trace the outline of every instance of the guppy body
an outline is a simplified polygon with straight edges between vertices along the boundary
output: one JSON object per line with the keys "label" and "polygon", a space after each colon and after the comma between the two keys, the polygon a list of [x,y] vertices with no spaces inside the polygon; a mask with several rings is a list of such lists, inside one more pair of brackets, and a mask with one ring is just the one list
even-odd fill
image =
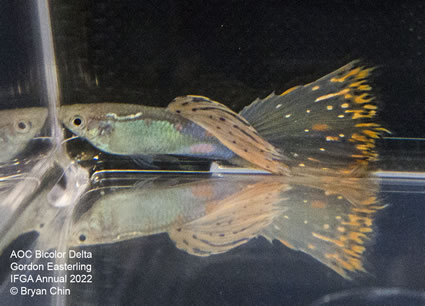
{"label": "guppy body", "polygon": [[220,143],[217,139],[200,126],[185,118],[161,108],[129,104],[103,103],[101,104],[79,104],[61,107],[60,117],[65,126],[76,134],[86,139],[99,149],[107,153],[136,156],[141,155],[152,155],[171,154],[187,156],[194,156],[213,159],[228,159],[234,156],[233,152]]}

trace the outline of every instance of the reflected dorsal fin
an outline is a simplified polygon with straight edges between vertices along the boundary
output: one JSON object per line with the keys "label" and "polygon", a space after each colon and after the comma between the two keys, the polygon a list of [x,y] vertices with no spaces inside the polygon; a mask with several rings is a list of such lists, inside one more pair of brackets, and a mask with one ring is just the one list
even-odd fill
{"label": "reflected dorsal fin", "polygon": [[272,223],[274,218],[281,213],[278,203],[286,200],[282,196],[289,187],[286,183],[278,182],[272,178],[248,186],[239,192],[220,201],[208,204],[207,214],[198,219],[173,229],[169,231],[170,238],[175,242],[177,247],[185,251],[190,254],[198,256],[205,256],[223,253],[247,242],[251,239],[257,236],[259,232]]}

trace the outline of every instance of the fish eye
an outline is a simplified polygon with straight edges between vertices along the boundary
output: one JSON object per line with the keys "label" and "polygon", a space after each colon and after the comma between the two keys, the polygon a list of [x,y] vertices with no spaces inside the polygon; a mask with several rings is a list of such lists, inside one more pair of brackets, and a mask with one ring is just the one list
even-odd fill
{"label": "fish eye", "polygon": [[27,122],[23,120],[22,120],[15,122],[15,127],[16,131],[20,133],[24,133],[28,132],[31,127],[31,122]]}
{"label": "fish eye", "polygon": [[72,123],[75,127],[79,127],[80,128],[84,127],[84,121],[83,117],[76,115],[78,116],[76,116],[72,119]]}
{"label": "fish eye", "polygon": [[79,239],[82,243],[83,242],[86,240],[86,236],[83,234],[82,233],[79,237]]}

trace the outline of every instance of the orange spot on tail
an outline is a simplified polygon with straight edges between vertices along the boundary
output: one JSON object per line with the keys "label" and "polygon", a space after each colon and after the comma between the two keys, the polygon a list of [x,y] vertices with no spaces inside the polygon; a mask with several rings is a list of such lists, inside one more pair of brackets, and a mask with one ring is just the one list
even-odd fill
{"label": "orange spot on tail", "polygon": [[325,131],[329,129],[329,125],[325,124],[314,124],[312,128],[315,131]]}
{"label": "orange spot on tail", "polygon": [[283,96],[293,91],[299,87],[301,86],[295,86],[285,91],[281,94],[279,95],[282,96]]}
{"label": "orange spot on tail", "polygon": [[326,139],[326,141],[339,141],[340,140],[339,137],[331,136],[327,136]]}
{"label": "orange spot on tail", "polygon": [[284,240],[279,239],[280,242],[286,246],[292,249],[295,249],[295,247],[291,244],[288,242]]}
{"label": "orange spot on tail", "polygon": [[356,243],[363,244],[363,240],[368,238],[367,237],[364,233],[355,232],[351,232],[347,235],[349,235],[350,240],[352,240],[356,242]]}
{"label": "orange spot on tail", "polygon": [[349,89],[347,88],[335,93],[328,94],[317,98],[315,101],[316,102],[317,102],[328,99],[343,95],[347,94],[349,93]]}
{"label": "orange spot on tail", "polygon": [[353,76],[359,73],[362,70],[359,68],[355,68],[357,69],[354,69],[350,71],[345,75],[339,78],[333,78],[332,77],[331,82],[343,82],[348,78],[351,76]]}
{"label": "orange spot on tail", "polygon": [[326,208],[327,204],[326,202],[318,200],[313,200],[311,206],[314,208]]}
{"label": "orange spot on tail", "polygon": [[320,239],[324,241],[332,243],[340,247],[344,247],[344,243],[342,241],[330,238],[331,237],[324,236],[314,232],[312,233],[313,237]]}
{"label": "orange spot on tail", "polygon": [[362,132],[368,136],[373,138],[377,138],[379,137],[379,133],[376,132],[371,130],[363,130]]}

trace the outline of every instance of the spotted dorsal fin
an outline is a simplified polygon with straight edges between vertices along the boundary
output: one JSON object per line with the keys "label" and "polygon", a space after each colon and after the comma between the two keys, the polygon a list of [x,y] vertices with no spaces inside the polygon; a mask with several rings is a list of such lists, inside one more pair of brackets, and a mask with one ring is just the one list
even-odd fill
{"label": "spotted dorsal fin", "polygon": [[236,154],[246,160],[260,168],[273,173],[282,174],[288,174],[288,167],[283,163],[284,157],[274,146],[261,137],[248,121],[224,105],[204,97],[196,96],[185,96],[176,98],[169,104],[168,109],[192,121],[205,129]]}
{"label": "spotted dorsal fin", "polygon": [[269,225],[275,217],[281,213],[278,203],[285,201],[284,194],[289,187],[286,183],[278,182],[274,177],[270,177],[257,183],[248,185],[239,192],[219,201],[213,202],[207,204],[206,215],[189,223],[176,227],[169,231],[170,238],[175,242],[177,247],[193,255],[200,256],[205,256],[223,253],[247,242],[251,239],[257,236],[259,232]]}

